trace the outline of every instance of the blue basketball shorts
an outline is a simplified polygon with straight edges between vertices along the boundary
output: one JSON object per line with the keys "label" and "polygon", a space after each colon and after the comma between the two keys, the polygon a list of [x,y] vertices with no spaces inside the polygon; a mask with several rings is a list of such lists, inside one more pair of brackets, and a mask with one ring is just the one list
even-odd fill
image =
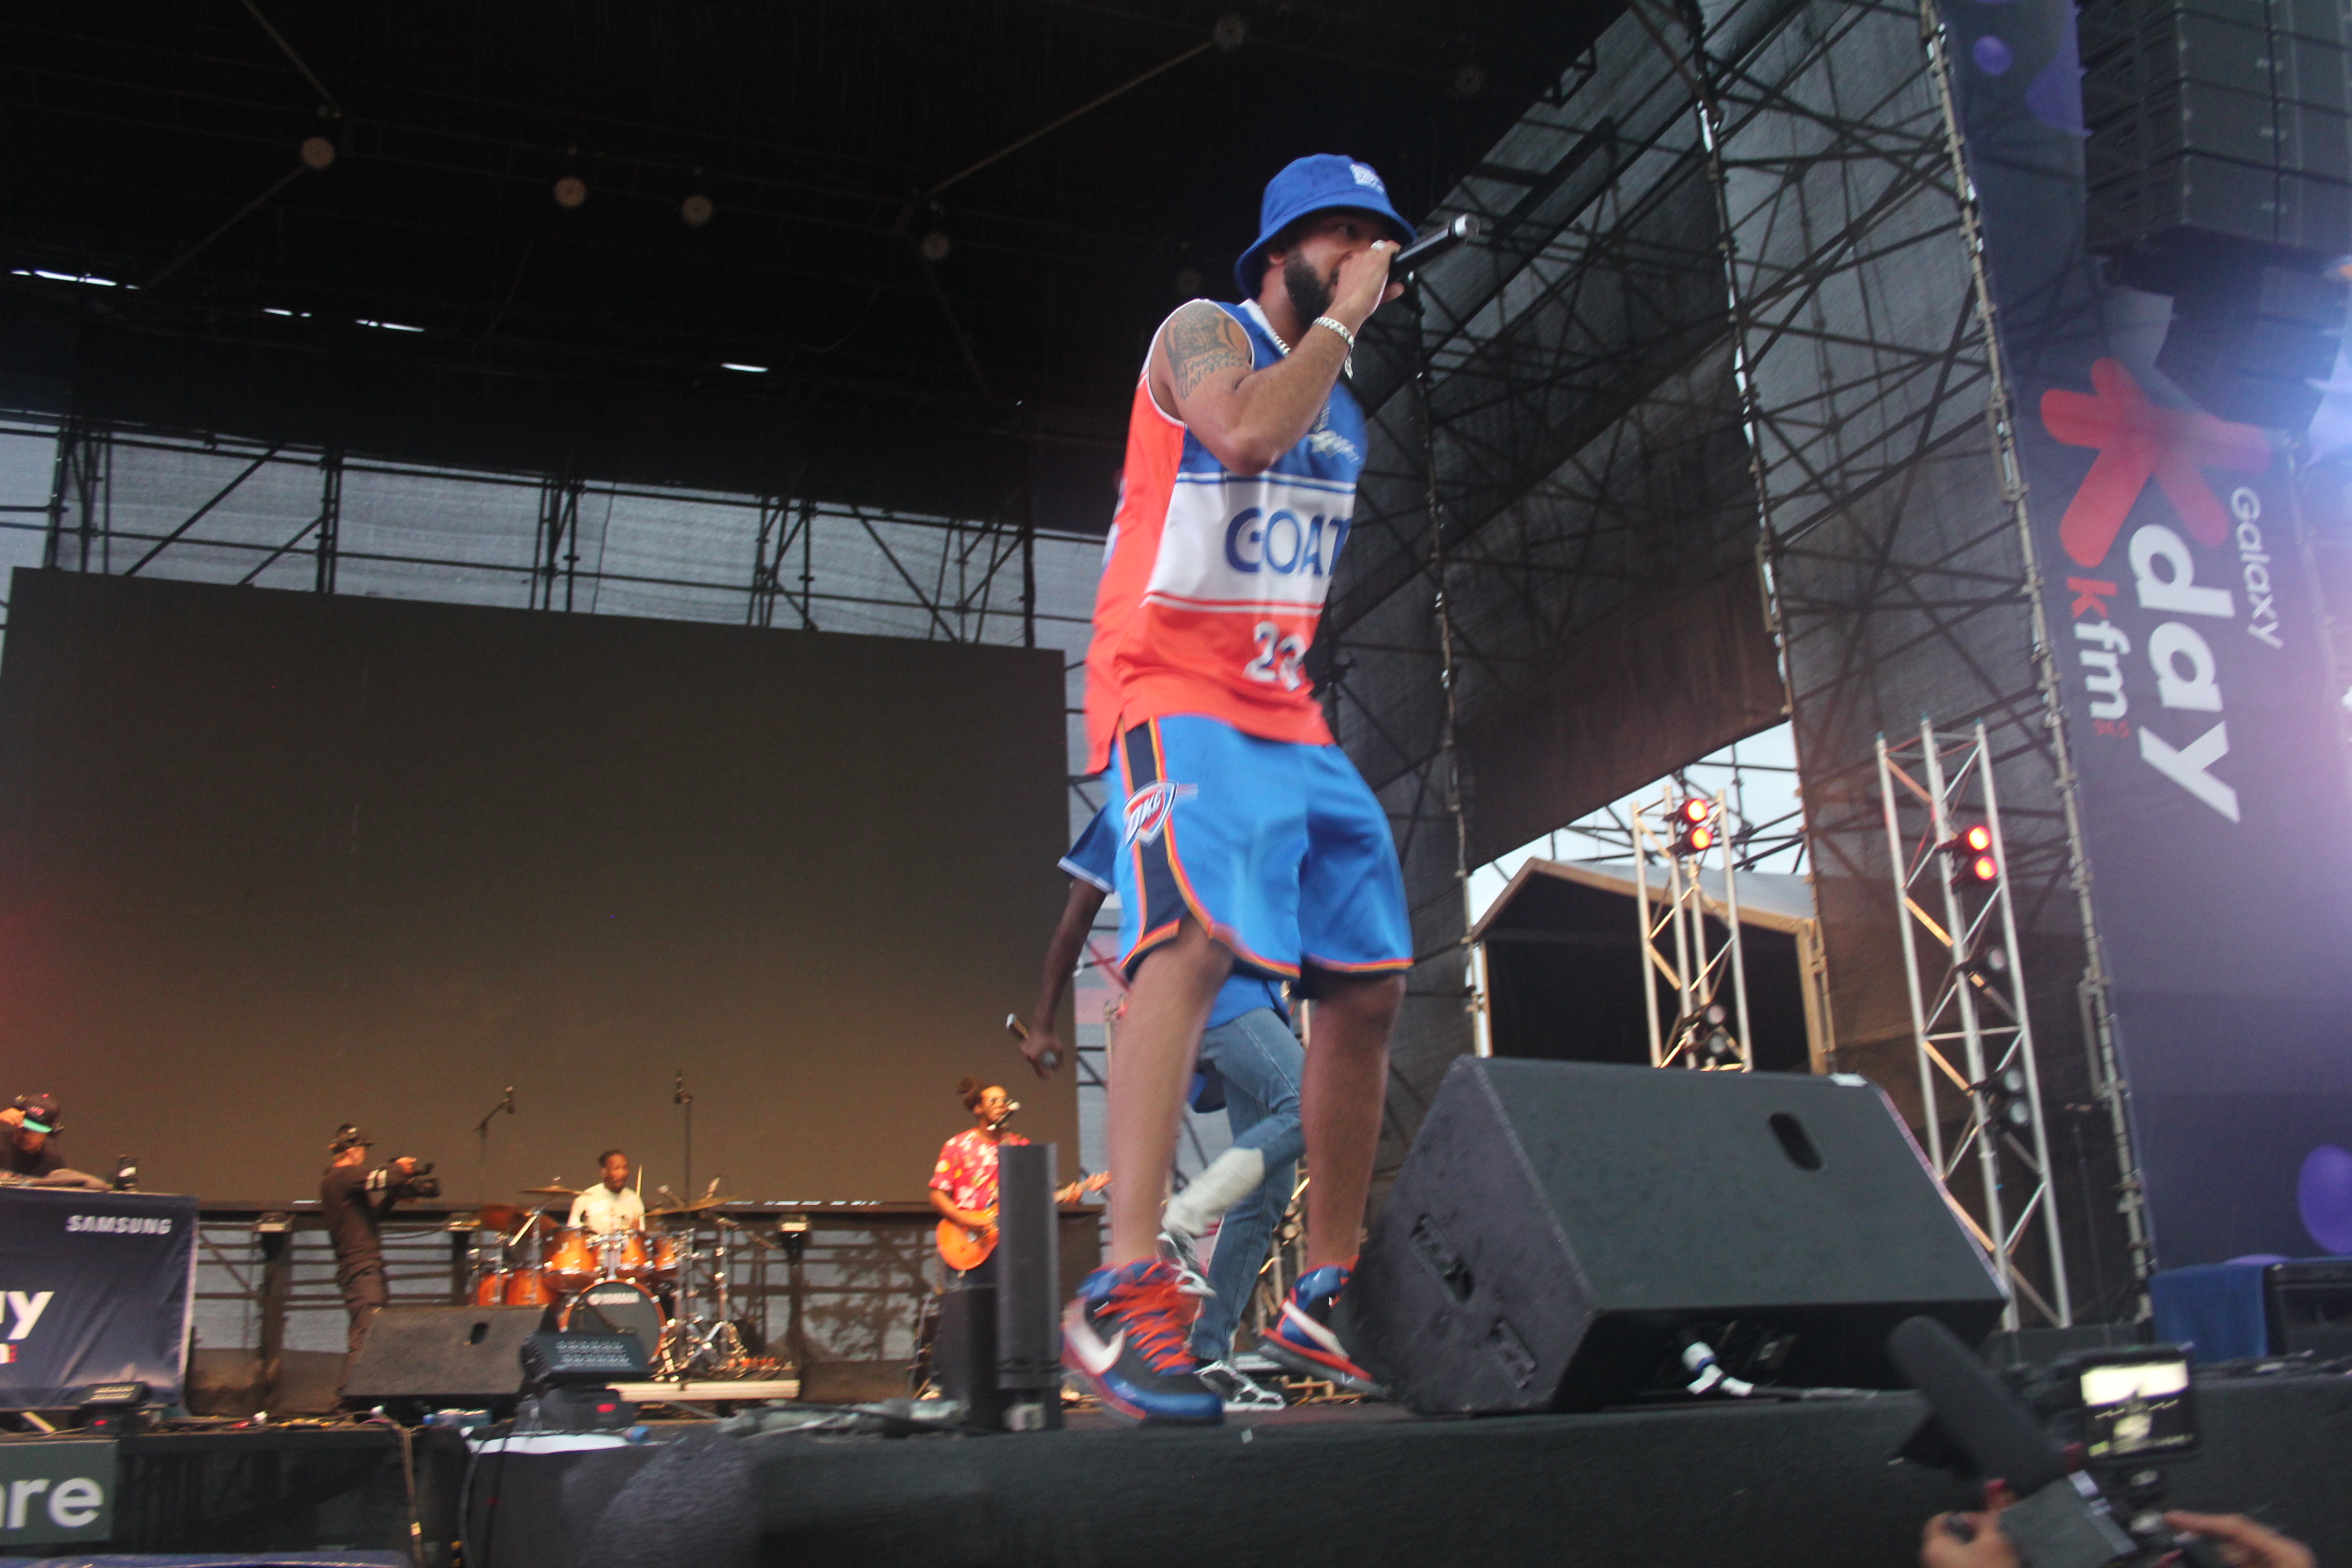
{"label": "blue basketball shorts", "polygon": [[1412,942],[1399,861],[1385,813],[1339,747],[1258,739],[1211,717],[1175,714],[1139,723],[1122,736],[1112,759],[1113,800],[1124,802],[1115,884],[1121,901],[1120,962],[1130,975],[1145,954],[1173,936],[1188,914],[1233,952],[1239,965],[1265,974],[1297,978],[1303,968],[1345,973],[1399,973],[1412,964]]}

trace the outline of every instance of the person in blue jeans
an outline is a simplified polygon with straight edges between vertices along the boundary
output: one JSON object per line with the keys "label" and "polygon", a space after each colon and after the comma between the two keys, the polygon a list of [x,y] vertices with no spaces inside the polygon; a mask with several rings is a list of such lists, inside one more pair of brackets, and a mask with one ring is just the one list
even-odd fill
{"label": "person in blue jeans", "polygon": [[[1189,1337],[1192,1353],[1203,1363],[1199,1374],[1232,1411],[1280,1408],[1285,1400],[1232,1364],[1232,1339],[1267,1252],[1269,1237],[1289,1201],[1304,1142],[1298,1104],[1305,1054],[1289,1024],[1289,1008],[1280,984],[1264,976],[1234,973],[1218,991],[1203,1034],[1188,1100],[1195,1111],[1226,1110],[1234,1144],[1167,1204],[1160,1242],[1162,1256],[1177,1268],[1186,1293],[1202,1298]],[[1053,1030],[1079,950],[1111,888],[1119,829],[1111,810],[1102,809],[1059,863],[1073,880],[1068,901],[1051,943],[1024,1051],[1041,1078],[1049,1075],[1045,1062],[1066,1057]],[[1198,1266],[1196,1245],[1223,1219],[1206,1276]]]}

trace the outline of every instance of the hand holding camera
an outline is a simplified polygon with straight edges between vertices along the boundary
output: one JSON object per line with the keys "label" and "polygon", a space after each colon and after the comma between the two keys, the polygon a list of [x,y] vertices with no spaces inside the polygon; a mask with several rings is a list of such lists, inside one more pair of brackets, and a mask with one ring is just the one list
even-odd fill
{"label": "hand holding camera", "polygon": [[421,1162],[413,1157],[402,1156],[392,1163],[392,1170],[395,1177],[394,1191],[398,1197],[414,1200],[432,1200],[442,1196],[442,1185],[435,1174],[436,1165],[430,1162]]}

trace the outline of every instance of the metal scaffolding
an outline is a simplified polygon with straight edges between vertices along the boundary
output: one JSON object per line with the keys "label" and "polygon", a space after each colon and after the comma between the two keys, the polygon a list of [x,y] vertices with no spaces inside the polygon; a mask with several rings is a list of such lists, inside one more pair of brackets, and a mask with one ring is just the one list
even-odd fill
{"label": "metal scaffolding", "polygon": [[[1636,849],[1633,877],[1643,983],[1653,1067],[1743,1071],[1754,1069],[1733,837],[1726,797],[1680,794],[1668,786],[1654,804],[1635,808],[1629,821]],[[1703,886],[1702,870],[1709,848],[1718,858],[1719,891],[1711,898]],[[1665,895],[1653,907],[1649,868],[1654,861],[1664,868]],[[1658,994],[1662,980],[1674,996],[1675,1015],[1662,1026]],[[1725,980],[1729,979],[1732,1006],[1727,1010],[1721,1000]],[[1709,921],[1723,933],[1710,951]]]}
{"label": "metal scaffolding", "polygon": [[[2004,1326],[2021,1327],[2020,1296],[2052,1327],[2072,1326],[2073,1314],[2018,931],[2005,871],[2006,855],[1990,746],[1982,722],[1961,733],[1940,733],[1923,719],[1916,740],[1876,744],[1877,771],[1909,999],[1928,1157],[1954,1208],[1994,1260],[2009,1297]],[[1962,1100],[1957,1135],[1947,1144],[1945,1103],[1955,1094]],[[1974,1159],[1973,1204],[1953,1191],[1955,1177]],[[2039,1228],[2043,1267],[2030,1271],[2023,1256]],[[1923,984],[1923,947],[1931,985]]]}
{"label": "metal scaffolding", "polygon": [[[1475,973],[1461,966],[1454,805],[1482,862],[1784,718],[1792,723],[1805,816],[1801,838],[1835,983],[1837,1067],[1872,1074],[1919,1121],[1897,933],[1883,918],[1886,845],[1871,782],[1874,737],[1928,711],[1986,726],[2007,817],[2007,879],[2021,946],[2047,988],[2027,998],[2053,1102],[2094,1107],[2111,1132],[2078,1163],[2118,1205],[2068,1212],[2068,1254],[2087,1262],[2103,1312],[2126,1305],[2100,1256],[2141,1244],[2068,760],[2011,437],[2011,410],[1970,184],[1933,0],[1639,0],[1440,205],[1481,218],[1487,237],[1424,270],[1417,323],[1373,321],[1357,358],[1372,440],[1354,530],[1318,655],[1334,726],[1389,808],[1403,857],[1420,960],[1395,1053],[1402,1100],[1383,1160],[1400,1159],[1424,1093],[1476,1037]],[[1800,837],[1758,827],[1748,863]]]}

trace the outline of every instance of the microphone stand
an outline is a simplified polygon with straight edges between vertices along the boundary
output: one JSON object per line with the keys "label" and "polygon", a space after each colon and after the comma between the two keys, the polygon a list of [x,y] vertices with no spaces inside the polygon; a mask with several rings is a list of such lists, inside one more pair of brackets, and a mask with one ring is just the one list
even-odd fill
{"label": "microphone stand", "polygon": [[474,1130],[478,1139],[478,1205],[487,1201],[487,1171],[489,1131],[492,1121],[502,1111],[511,1116],[516,1111],[514,1086],[509,1085],[505,1088],[503,1099],[485,1112]]}
{"label": "microphone stand", "polygon": [[693,1191],[692,1138],[694,1094],[687,1088],[684,1071],[680,1068],[675,1076],[673,1103],[684,1108],[681,1187],[689,1192]]}

